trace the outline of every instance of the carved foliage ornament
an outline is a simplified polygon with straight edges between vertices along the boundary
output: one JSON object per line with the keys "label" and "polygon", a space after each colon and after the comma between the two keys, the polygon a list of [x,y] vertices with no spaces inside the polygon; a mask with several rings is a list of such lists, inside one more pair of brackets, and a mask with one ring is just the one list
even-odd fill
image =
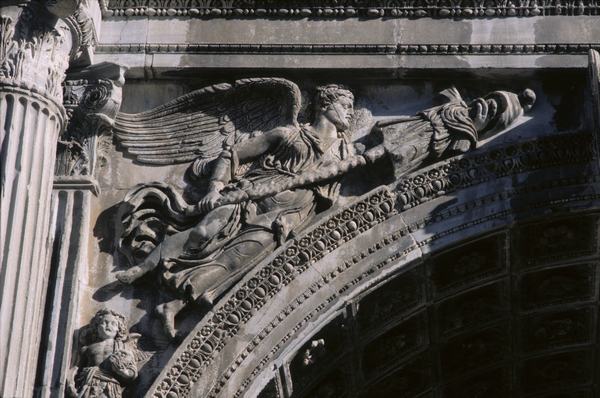
{"label": "carved foliage ornament", "polygon": [[114,64],[102,63],[83,70],[80,74],[93,74],[97,78],[67,78],[64,85],[63,104],[66,110],[68,121],[67,127],[59,138],[57,150],[57,160],[55,166],[55,175],[62,176],[89,175],[93,176],[98,158],[102,156],[102,151],[98,151],[100,141],[109,139],[108,133],[120,106],[121,96],[121,88],[123,81],[123,69]]}
{"label": "carved foliage ornament", "polygon": [[21,85],[35,90],[59,102],[62,98],[62,91],[61,84],[65,76],[65,72],[68,67],[70,45],[68,37],[70,31],[64,26],[58,25],[54,27],[46,25],[45,19],[28,7],[23,7],[17,21],[7,16],[1,16],[0,21],[0,80],[11,85]]}

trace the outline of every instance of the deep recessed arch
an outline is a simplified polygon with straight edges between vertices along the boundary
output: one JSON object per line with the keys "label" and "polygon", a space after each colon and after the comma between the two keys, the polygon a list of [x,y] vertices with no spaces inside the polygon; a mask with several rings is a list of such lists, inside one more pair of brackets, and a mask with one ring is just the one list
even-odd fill
{"label": "deep recessed arch", "polygon": [[[413,174],[395,186],[376,189],[346,207],[324,214],[322,221],[268,257],[232,289],[187,337],[149,391],[154,396],[207,396],[211,397],[276,396],[345,396],[420,396],[434,390],[448,395],[479,384],[496,394],[504,390],[484,384],[489,381],[512,391],[521,387],[518,381],[540,366],[541,357],[587,373],[581,377],[565,372],[565,386],[586,395],[596,373],[598,285],[598,215],[600,199],[591,189],[596,183],[590,171],[593,166],[589,134],[563,135],[491,149],[437,164]],[[522,341],[530,323],[573,323],[578,318],[591,329],[566,342],[531,348]],[[552,290],[554,300],[522,296],[539,285],[561,287],[560,278],[578,284],[578,297]],[[469,366],[461,363],[461,344],[473,345],[485,359],[485,364],[472,359]],[[385,347],[398,333],[406,337],[391,360],[377,358],[395,351]],[[535,385],[552,386],[542,375],[523,392],[536,395]],[[556,314],[557,320],[547,320],[544,314]],[[387,383],[391,380],[406,380],[405,384]],[[559,245],[551,238],[563,235]],[[395,304],[386,309],[384,303],[390,300]]]}

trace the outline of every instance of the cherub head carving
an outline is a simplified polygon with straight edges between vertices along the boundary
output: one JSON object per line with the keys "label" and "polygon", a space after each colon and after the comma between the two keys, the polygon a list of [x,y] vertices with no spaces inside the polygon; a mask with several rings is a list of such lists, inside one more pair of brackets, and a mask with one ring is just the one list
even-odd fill
{"label": "cherub head carving", "polygon": [[353,93],[343,86],[334,84],[318,87],[315,101],[316,119],[321,115],[331,122],[339,131],[346,131],[350,126],[350,122],[354,114],[354,109],[353,105],[354,99]]}
{"label": "cherub head carving", "polygon": [[128,332],[127,331],[126,321],[124,316],[114,311],[106,309],[102,309],[97,312],[91,320],[90,325],[95,340],[102,340],[111,339],[124,340],[127,336]]}

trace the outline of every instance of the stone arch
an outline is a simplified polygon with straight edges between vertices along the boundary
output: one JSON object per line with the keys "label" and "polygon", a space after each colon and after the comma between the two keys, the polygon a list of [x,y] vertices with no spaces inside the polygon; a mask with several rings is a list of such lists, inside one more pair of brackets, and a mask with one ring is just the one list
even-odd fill
{"label": "stone arch", "polygon": [[[598,346],[596,314],[598,310],[598,214],[600,199],[591,187],[597,184],[591,134],[571,133],[502,146],[445,161],[419,171],[393,185],[371,191],[348,206],[323,214],[320,222],[264,260],[217,303],[180,346],[148,392],[150,397],[328,396],[364,396],[388,387],[390,396],[420,396],[432,391],[464,391],[460,384],[492,389],[495,382],[516,392],[520,377],[539,377],[527,387],[530,394],[559,380],[573,391],[592,392],[584,389],[598,369],[594,356]],[[479,355],[491,363],[444,363],[444,349],[455,349],[462,336],[479,334]],[[525,333],[530,324],[549,322],[548,333],[560,327],[561,321],[578,325],[573,340],[546,339],[533,348]],[[364,362],[378,363],[376,353],[388,354],[384,339],[400,327],[409,331],[385,370],[374,365],[365,373]],[[522,296],[540,286],[563,287],[574,282],[578,293],[570,297],[568,287],[548,298]],[[560,373],[535,371],[546,361],[574,371]],[[386,377],[396,381],[385,388]],[[389,300],[395,304],[385,310]],[[346,390],[335,391],[337,384]],[[318,388],[326,390],[311,394]]]}

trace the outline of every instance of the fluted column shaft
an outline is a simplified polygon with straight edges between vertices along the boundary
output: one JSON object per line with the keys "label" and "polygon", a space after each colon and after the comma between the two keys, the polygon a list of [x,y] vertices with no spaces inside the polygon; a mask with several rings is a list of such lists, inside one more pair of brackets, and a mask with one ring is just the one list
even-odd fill
{"label": "fluted column shaft", "polygon": [[0,397],[30,397],[33,393],[48,274],[46,256],[50,218],[50,205],[57,140],[64,123],[65,111],[62,105],[62,84],[68,64],[72,42],[69,29],[58,19],[36,2],[12,6],[1,7],[0,36],[0,166],[1,195],[0,233]]}
{"label": "fluted column shaft", "polygon": [[0,377],[2,381],[1,396],[26,396],[26,388],[34,374],[39,337],[39,327],[43,314],[43,304],[47,274],[43,255],[47,238],[50,219],[50,202],[57,140],[62,124],[62,115],[57,105],[43,98],[16,88],[0,87],[0,110],[2,130],[2,156],[1,160],[2,186],[2,206],[0,220],[2,251],[0,278],[0,291],[2,304],[0,308],[0,334],[1,338],[0,353]]}

